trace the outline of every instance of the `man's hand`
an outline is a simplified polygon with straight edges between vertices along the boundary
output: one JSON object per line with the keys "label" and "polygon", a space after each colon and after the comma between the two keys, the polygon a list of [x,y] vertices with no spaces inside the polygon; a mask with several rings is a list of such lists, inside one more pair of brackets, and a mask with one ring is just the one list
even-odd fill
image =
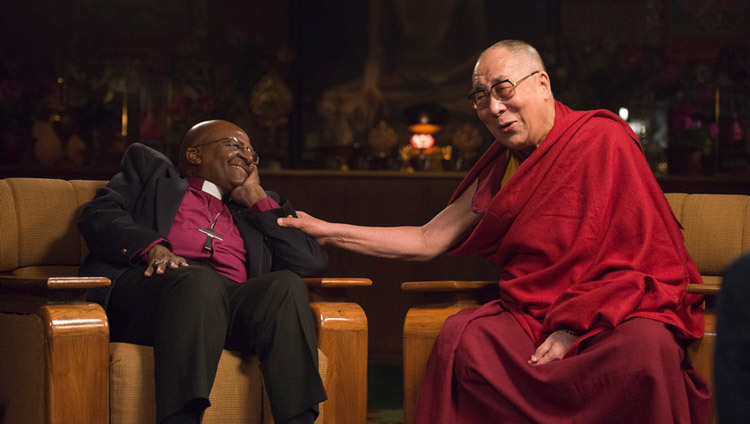
{"label": "man's hand", "polygon": [[277,224],[282,227],[297,228],[315,239],[319,244],[324,245],[326,241],[330,236],[326,230],[326,226],[328,222],[318,219],[302,211],[296,211],[297,217],[289,216],[277,219]]}
{"label": "man's hand", "polygon": [[167,268],[175,269],[181,266],[189,266],[185,258],[175,255],[166,247],[160,244],[155,244],[148,252],[147,267],[143,275],[150,278],[154,273],[163,275]]}
{"label": "man's hand", "polygon": [[267,196],[260,184],[258,170],[257,166],[251,164],[251,169],[250,174],[241,185],[234,188],[231,193],[231,198],[235,201],[249,208],[253,206],[257,202]]}
{"label": "man's hand", "polygon": [[557,330],[549,335],[546,339],[537,349],[528,362],[532,366],[545,364],[557,360],[562,359],[565,354],[577,339],[578,337],[561,330]]}

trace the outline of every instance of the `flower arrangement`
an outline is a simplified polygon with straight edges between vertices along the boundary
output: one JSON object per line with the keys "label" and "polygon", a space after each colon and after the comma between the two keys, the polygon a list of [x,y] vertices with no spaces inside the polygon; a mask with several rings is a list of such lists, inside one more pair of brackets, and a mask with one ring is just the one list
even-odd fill
{"label": "flower arrangement", "polygon": [[575,108],[583,109],[604,107],[614,111],[623,106],[664,104],[668,111],[669,173],[750,170],[750,138],[748,134],[750,123],[750,49],[746,46],[728,43],[718,50],[714,59],[669,55],[662,47],[644,42],[625,42],[618,45],[589,45],[580,50],[581,57],[572,56],[553,65],[552,74],[559,86],[558,97]]}

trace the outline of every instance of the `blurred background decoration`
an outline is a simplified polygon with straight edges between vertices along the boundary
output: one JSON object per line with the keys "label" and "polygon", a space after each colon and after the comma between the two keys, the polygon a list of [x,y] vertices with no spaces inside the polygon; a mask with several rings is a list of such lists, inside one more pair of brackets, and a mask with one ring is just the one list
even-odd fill
{"label": "blurred background decoration", "polygon": [[239,0],[87,1],[6,0],[0,23],[0,169],[15,171],[41,169],[64,172],[111,172],[127,144],[140,140],[173,156],[186,130],[201,119],[231,119],[247,131],[266,167],[393,170],[405,167],[400,153],[415,133],[406,110],[414,105],[432,104],[445,111],[447,118],[432,135],[435,148],[453,152],[426,168],[447,171],[468,169],[492,140],[465,100],[476,56],[494,41],[506,38],[520,38],[537,46],[546,63],[556,97],[574,108],[629,109],[631,124],[639,131],[650,165],[656,174],[750,174],[750,27],[750,3],[739,0],[692,1],[688,0],[549,0],[525,3],[483,0],[371,0],[366,2],[282,0],[243,2]]}
{"label": "blurred background decoration", "polygon": [[460,170],[468,170],[478,157],[479,153],[478,150],[481,145],[482,141],[479,129],[473,124],[465,123],[455,131],[452,138],[452,146],[456,148],[455,157],[455,169]]}
{"label": "blurred background decoration", "polygon": [[[205,1],[126,2],[118,1],[101,3],[79,0],[63,3],[11,0],[4,5],[5,12],[0,20],[0,148],[2,165],[44,169],[68,169],[72,172],[83,167],[106,172],[116,167],[126,146],[135,141],[145,142],[171,156],[175,154],[185,131],[203,119],[233,118],[250,132],[255,131],[259,134],[268,129],[264,120],[254,121],[249,99],[250,93],[261,78],[271,70],[284,71],[283,37],[276,37],[271,27],[257,33],[280,41],[263,50],[263,38],[253,39],[254,33],[245,31],[242,25],[253,22],[232,22],[259,11],[254,7],[239,5],[233,9],[241,15],[234,18],[228,8],[233,2],[217,2],[218,10],[210,9]],[[286,20],[287,11],[267,7],[264,15]],[[262,150],[264,137],[258,135],[258,150]]]}
{"label": "blurred background decoration", "polygon": [[448,119],[448,111],[443,107],[435,103],[424,103],[407,106],[404,112],[410,134],[409,143],[399,149],[402,163],[400,168],[409,172],[416,170],[425,171],[443,171],[448,170],[452,155],[452,145],[440,146],[435,145],[437,134],[442,130]]}
{"label": "blurred background decoration", "polygon": [[378,125],[372,128],[368,135],[368,141],[371,151],[374,156],[372,160],[374,169],[395,169],[393,158],[394,149],[398,143],[398,137],[394,129],[387,124],[385,120],[381,120]]}
{"label": "blurred background decoration", "polygon": [[292,95],[288,87],[281,77],[275,72],[270,72],[261,78],[253,88],[249,97],[251,111],[261,127],[265,129],[263,148],[258,147],[258,153],[264,157],[264,166],[270,166],[276,168],[280,168],[287,154],[286,143],[283,142],[284,138],[280,132],[287,125],[293,105]]}

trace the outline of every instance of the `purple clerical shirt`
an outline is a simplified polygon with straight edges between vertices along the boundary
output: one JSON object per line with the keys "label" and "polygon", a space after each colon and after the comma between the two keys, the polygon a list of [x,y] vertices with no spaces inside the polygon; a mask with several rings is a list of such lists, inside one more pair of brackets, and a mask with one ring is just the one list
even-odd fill
{"label": "purple clerical shirt", "polygon": [[[227,206],[223,203],[221,190],[214,184],[201,178],[189,177],[189,187],[181,203],[168,236],[168,240],[174,254],[206,264],[231,280],[239,283],[247,280],[248,273],[245,262],[246,253],[243,240]],[[252,213],[256,214],[269,209],[281,207],[272,199],[267,197],[257,202],[251,209]],[[198,228],[208,229],[214,220],[216,221],[213,230],[215,234],[221,236],[224,240],[213,239],[212,250],[203,249],[207,235]],[[143,251],[144,256],[153,245],[164,240],[157,240]]]}

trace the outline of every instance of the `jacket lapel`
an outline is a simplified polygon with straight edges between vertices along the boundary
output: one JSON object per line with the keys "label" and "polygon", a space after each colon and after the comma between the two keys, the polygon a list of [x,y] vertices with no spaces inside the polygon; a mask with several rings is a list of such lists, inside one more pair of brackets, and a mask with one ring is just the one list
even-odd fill
{"label": "jacket lapel", "polygon": [[173,176],[158,177],[155,184],[154,197],[154,214],[156,218],[156,228],[159,233],[166,237],[169,233],[183,198],[188,188],[188,180]]}

